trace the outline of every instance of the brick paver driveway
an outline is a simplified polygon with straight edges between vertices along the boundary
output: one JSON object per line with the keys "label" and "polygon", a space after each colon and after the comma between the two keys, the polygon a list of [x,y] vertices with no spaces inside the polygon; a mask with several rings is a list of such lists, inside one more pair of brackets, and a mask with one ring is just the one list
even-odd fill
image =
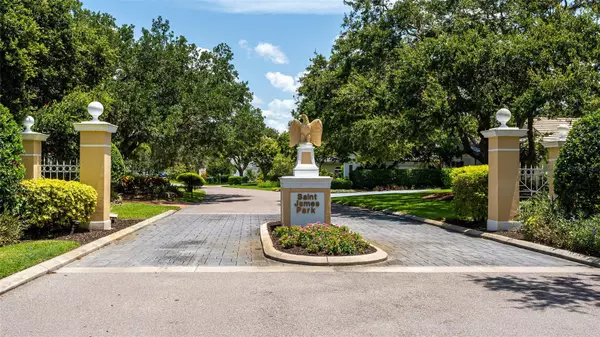
{"label": "brick paver driveway", "polygon": [[[264,266],[278,263],[268,260],[263,256],[259,236],[259,227],[262,223],[278,220],[279,196],[277,192],[210,187],[207,196],[207,203],[198,206],[188,207],[73,264],[69,267],[125,267],[148,266],[199,266],[204,265],[217,266]],[[347,225],[388,252],[390,260],[380,265],[427,266],[569,266],[578,264],[568,261],[483,239],[469,237],[415,221],[399,217],[338,206],[333,206],[334,223]]]}

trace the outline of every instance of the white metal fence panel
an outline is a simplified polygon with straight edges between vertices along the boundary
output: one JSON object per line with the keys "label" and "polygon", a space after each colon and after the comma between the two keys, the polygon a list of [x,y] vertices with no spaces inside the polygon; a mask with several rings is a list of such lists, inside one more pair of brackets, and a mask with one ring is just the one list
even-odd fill
{"label": "white metal fence panel", "polygon": [[520,179],[519,183],[520,197],[521,200],[530,198],[536,194],[543,191],[547,191],[548,187],[548,169],[545,167],[521,167],[520,170]]}
{"label": "white metal fence panel", "polygon": [[49,157],[43,157],[42,162],[42,167],[41,171],[43,178],[53,179],[57,179],[71,181],[71,180],[78,181],[79,179],[79,160],[71,161],[58,161],[53,159]]}

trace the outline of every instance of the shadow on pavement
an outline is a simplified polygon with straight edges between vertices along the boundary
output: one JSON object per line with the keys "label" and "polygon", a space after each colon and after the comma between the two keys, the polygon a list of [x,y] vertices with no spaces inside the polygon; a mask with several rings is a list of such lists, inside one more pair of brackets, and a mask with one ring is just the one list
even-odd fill
{"label": "shadow on pavement", "polygon": [[243,202],[251,200],[250,196],[246,195],[232,194],[206,194],[204,198],[201,203],[202,204],[228,203],[229,202]]}
{"label": "shadow on pavement", "polygon": [[517,308],[524,309],[543,310],[549,308],[560,308],[574,312],[582,312],[581,308],[591,306],[600,307],[600,275],[593,275],[582,274],[573,276],[544,276],[534,277],[504,276],[472,277],[472,281],[492,291],[512,292],[519,297],[507,301],[518,303]]}
{"label": "shadow on pavement", "polygon": [[332,204],[332,217],[343,218],[350,218],[366,220],[371,221],[375,220],[384,221],[390,221],[395,222],[399,225],[423,225],[424,223],[410,219],[397,215],[391,215],[387,214],[377,211],[371,211],[363,210],[352,207],[334,204]]}

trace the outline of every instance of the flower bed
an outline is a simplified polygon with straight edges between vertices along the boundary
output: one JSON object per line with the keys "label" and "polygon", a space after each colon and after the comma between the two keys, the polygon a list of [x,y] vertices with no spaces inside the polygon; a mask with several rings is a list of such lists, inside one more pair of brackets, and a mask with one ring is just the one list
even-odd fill
{"label": "flower bed", "polygon": [[363,239],[360,234],[352,232],[345,226],[341,226],[317,223],[308,225],[304,227],[296,226],[282,226],[277,223],[269,226],[271,238],[276,249],[289,254],[317,256],[344,256],[370,254],[376,252],[376,249]]}

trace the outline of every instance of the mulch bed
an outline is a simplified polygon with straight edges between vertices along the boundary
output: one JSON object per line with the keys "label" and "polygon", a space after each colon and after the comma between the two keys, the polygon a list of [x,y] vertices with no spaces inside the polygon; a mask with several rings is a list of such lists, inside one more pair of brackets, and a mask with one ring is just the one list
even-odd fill
{"label": "mulch bed", "polygon": [[116,219],[112,224],[112,230],[101,230],[89,231],[85,229],[81,228],[76,229],[74,233],[70,235],[70,231],[62,232],[55,232],[43,237],[37,238],[35,239],[39,240],[43,240],[50,239],[72,241],[78,242],[83,245],[101,238],[123,229],[132,226],[144,220],[132,219]]}
{"label": "mulch bed", "polygon": [[454,194],[450,192],[446,192],[448,193],[436,193],[427,195],[422,197],[422,199],[430,200],[443,201],[450,201],[454,199]]}
{"label": "mulch bed", "polygon": [[[281,222],[275,221],[276,222],[271,222],[267,224],[268,230],[272,241],[275,248],[280,251],[285,253],[297,255],[314,256],[331,256],[333,255],[328,255],[324,253],[310,253],[304,248],[300,247],[284,248],[279,242],[279,238],[273,234],[273,229],[276,227],[281,226]],[[377,251],[373,246],[370,246],[368,250],[364,254],[350,255],[336,255],[339,256],[350,256],[365,255],[373,253]]]}

